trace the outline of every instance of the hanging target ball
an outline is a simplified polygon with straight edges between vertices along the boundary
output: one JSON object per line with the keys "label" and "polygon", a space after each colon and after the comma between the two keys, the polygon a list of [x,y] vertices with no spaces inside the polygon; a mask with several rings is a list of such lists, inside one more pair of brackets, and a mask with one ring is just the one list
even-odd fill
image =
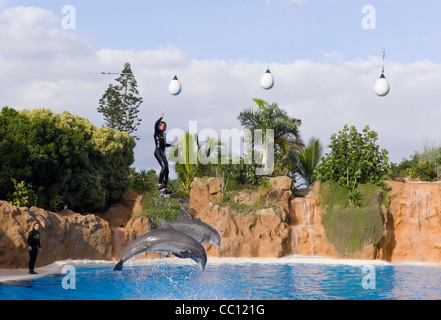
{"label": "hanging target ball", "polygon": [[269,67],[261,78],[260,83],[263,89],[268,90],[272,88],[274,84],[274,79],[271,73]]}
{"label": "hanging target ball", "polygon": [[182,89],[181,83],[179,81],[176,75],[175,76],[171,82],[170,83],[168,89],[170,94],[174,95],[175,96],[179,95],[181,93]]}
{"label": "hanging target ball", "polygon": [[381,97],[385,96],[389,93],[390,89],[389,83],[388,82],[383,73],[380,77],[376,82],[374,88],[376,94]]}

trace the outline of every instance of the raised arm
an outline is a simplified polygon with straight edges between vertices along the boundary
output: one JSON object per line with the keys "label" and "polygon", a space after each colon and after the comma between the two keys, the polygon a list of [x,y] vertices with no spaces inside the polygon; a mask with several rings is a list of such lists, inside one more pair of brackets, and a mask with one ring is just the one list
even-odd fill
{"label": "raised arm", "polygon": [[161,116],[156,122],[154,128],[156,133],[159,129],[159,126],[161,122],[164,117],[164,113],[162,113]]}

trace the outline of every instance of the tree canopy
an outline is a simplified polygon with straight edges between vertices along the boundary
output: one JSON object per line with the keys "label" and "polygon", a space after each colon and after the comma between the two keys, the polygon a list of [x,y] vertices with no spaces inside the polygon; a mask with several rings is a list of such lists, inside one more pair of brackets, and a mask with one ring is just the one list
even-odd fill
{"label": "tree canopy", "polygon": [[47,109],[27,110],[17,111],[11,108],[5,107],[0,113],[0,199],[8,199],[15,192],[13,179],[19,182],[24,181],[27,186],[31,186],[36,195],[36,205],[43,208],[56,211],[67,205],[70,209],[81,212],[101,212],[114,203],[120,200],[121,196],[128,188],[129,182],[130,166],[134,161],[134,153],[135,141],[127,133],[109,128],[97,128],[86,119],[66,112],[60,113],[53,113]]}
{"label": "tree canopy", "polygon": [[[304,145],[301,139],[299,129],[301,125],[301,120],[289,116],[286,110],[280,108],[277,103],[270,104],[264,100],[260,99],[253,99],[257,106],[257,109],[253,108],[247,108],[240,112],[238,119],[243,127],[252,131],[257,129],[261,129],[265,140],[266,129],[270,129],[274,130],[274,167],[273,176],[282,175],[286,175],[294,172],[293,164],[298,163],[289,158],[295,157],[296,153],[291,151],[300,149]],[[263,165],[265,162],[265,147],[263,150]]]}
{"label": "tree canopy", "polygon": [[354,126],[345,125],[343,130],[331,136],[330,153],[326,154],[319,166],[317,170],[317,179],[321,182],[332,180],[345,187],[353,198],[353,202],[357,202],[358,194],[356,194],[356,189],[359,184],[369,183],[379,186],[384,186],[384,180],[390,172],[390,166],[388,163],[388,151],[379,147],[376,143],[379,134],[371,130],[367,125],[360,134]]}
{"label": "tree canopy", "polygon": [[[98,112],[103,114],[107,126],[111,128],[126,132],[130,134],[136,131],[142,120],[138,117],[139,107],[144,100],[139,96],[139,92],[137,88],[137,82],[131,68],[130,63],[126,63],[119,77],[115,80],[119,83],[116,85],[110,84],[107,90],[99,101]],[[137,140],[139,139],[135,136]]]}

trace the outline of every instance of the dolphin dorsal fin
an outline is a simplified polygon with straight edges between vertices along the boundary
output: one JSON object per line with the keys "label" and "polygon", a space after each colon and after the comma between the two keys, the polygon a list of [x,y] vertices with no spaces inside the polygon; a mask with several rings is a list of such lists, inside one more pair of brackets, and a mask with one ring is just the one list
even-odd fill
{"label": "dolphin dorsal fin", "polygon": [[161,224],[160,228],[165,229],[172,229],[174,230],[173,226],[168,222],[165,220],[161,218],[159,218],[159,220],[161,223]]}

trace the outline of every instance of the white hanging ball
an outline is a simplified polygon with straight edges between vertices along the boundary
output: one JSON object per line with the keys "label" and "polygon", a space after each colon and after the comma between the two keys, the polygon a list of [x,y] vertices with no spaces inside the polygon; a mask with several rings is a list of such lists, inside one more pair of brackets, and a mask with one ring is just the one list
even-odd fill
{"label": "white hanging ball", "polygon": [[174,95],[175,96],[179,95],[181,92],[182,88],[181,84],[178,79],[176,75],[170,83],[168,89],[170,94]]}
{"label": "white hanging ball", "polygon": [[384,75],[385,74],[381,74],[380,78],[376,81],[374,88],[376,94],[381,97],[385,96],[389,93],[390,89],[390,88],[389,84]]}
{"label": "white hanging ball", "polygon": [[261,78],[260,83],[263,89],[268,90],[272,88],[274,84],[274,79],[271,73],[269,67]]}

